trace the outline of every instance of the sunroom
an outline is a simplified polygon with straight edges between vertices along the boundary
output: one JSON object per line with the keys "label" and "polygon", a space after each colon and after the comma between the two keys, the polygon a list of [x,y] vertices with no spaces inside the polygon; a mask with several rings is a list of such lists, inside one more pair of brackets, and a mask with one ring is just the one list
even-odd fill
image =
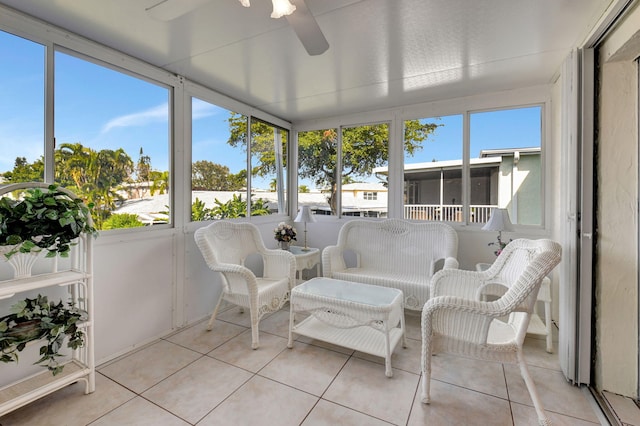
{"label": "sunroom", "polygon": [[[269,418],[266,424],[301,424],[335,420],[328,413],[345,410],[346,422],[409,424],[442,421],[436,389],[429,407],[414,399],[419,375],[419,316],[406,315],[414,333],[406,366],[393,378],[365,385],[402,398],[405,405],[368,407],[361,398],[336,396],[355,384],[350,371],[378,371],[377,361],[309,344],[310,358],[321,349],[330,353],[317,364],[338,365],[324,389],[308,388],[273,373],[278,369],[297,371],[280,341],[274,354],[258,349],[262,367],[234,364],[222,347],[248,330],[241,314],[230,308],[210,333],[202,328],[221,292],[220,277],[208,269],[194,241],[194,231],[216,220],[248,221],[258,226],[266,246],[276,248],[272,229],[285,220],[319,250],[336,243],[341,226],[349,220],[394,218],[447,222],[458,232],[460,269],[493,262],[495,233],[481,230],[494,207],[508,209],[514,228],[505,238],[550,238],[563,245],[563,262],[550,274],[554,353],[534,352],[543,383],[550,374],[568,389],[546,391],[555,423],[640,423],[638,353],[638,58],[640,54],[640,13],[637,0],[573,0],[551,1],[295,0],[296,12],[273,20],[270,1],[206,0],[80,1],[0,0],[0,51],[3,55],[0,184],[24,181],[56,182],[77,192],[96,207],[93,215],[100,232],[93,244],[95,358],[99,379],[96,392],[88,396],[74,385],[1,417],[0,424],[65,423],[59,411],[44,410],[68,400],[82,412],[83,397],[105,402],[88,417],[77,416],[74,424],[116,424],[128,404],[151,412],[158,408],[178,424],[242,423],[241,387],[276,382],[301,411],[298,417]],[[509,398],[523,390],[506,366],[485,374],[502,380],[500,392],[464,384],[468,377],[451,378],[442,363],[441,394],[453,406],[477,423],[487,394],[507,425],[536,420],[530,399]],[[189,404],[174,395],[167,379],[188,365],[203,363],[222,375],[221,362],[243,371],[222,379],[236,386],[197,415],[167,407]],[[181,360],[181,367],[143,385],[120,379],[119,363],[136,353],[140,358],[127,374],[143,370],[149,353]],[[0,364],[0,387],[39,371],[26,359],[18,364]],[[577,393],[588,415],[552,402],[565,392]],[[274,315],[261,334],[277,341],[287,311]],[[315,210],[315,223],[294,223],[300,205]],[[98,390],[116,386],[124,389],[113,404]],[[301,28],[295,13],[319,24]],[[19,296],[0,300],[0,311],[6,310]],[[319,275],[315,267],[302,271],[303,279]],[[201,349],[189,346],[210,339]],[[529,336],[533,346],[544,339]],[[460,371],[470,368],[451,360]]]}

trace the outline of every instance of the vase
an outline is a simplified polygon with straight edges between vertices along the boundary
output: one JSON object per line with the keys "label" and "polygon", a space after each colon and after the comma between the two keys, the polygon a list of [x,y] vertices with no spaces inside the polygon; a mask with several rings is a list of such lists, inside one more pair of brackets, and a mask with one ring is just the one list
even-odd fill
{"label": "vase", "polygon": [[14,270],[14,278],[23,278],[31,276],[31,270],[38,258],[41,252],[35,252],[23,253],[19,252],[15,253],[8,259],[4,255],[14,249],[14,246],[0,246],[0,258],[9,264]]}
{"label": "vase", "polygon": [[279,241],[279,245],[282,250],[289,250],[290,248],[290,242],[284,241]]}

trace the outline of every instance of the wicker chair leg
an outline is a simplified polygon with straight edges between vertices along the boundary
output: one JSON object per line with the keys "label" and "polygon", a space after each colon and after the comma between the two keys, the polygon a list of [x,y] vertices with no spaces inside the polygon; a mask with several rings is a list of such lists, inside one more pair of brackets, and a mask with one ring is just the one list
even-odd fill
{"label": "wicker chair leg", "polygon": [[432,352],[430,347],[423,343],[422,354],[423,357],[422,362],[422,390],[421,399],[422,403],[426,404],[430,404],[430,391],[431,369],[431,360]]}
{"label": "wicker chair leg", "polygon": [[215,322],[218,310],[223,298],[221,295],[215,307],[207,325],[206,329],[207,331],[211,331]]}
{"label": "wicker chair leg", "polygon": [[538,394],[537,389],[534,382],[529,373],[525,359],[521,349],[519,349],[517,354],[520,371],[529,392],[537,414],[539,423],[541,425],[552,425],[551,421],[547,417],[544,411],[543,406]]}
{"label": "wicker chair leg", "polygon": [[422,387],[421,402],[425,404],[429,404],[430,402],[430,372],[423,371],[422,378]]}
{"label": "wicker chair leg", "polygon": [[252,349],[256,350],[259,346],[259,318],[257,312],[256,313],[257,308],[255,309],[250,309],[251,319],[252,341]]}

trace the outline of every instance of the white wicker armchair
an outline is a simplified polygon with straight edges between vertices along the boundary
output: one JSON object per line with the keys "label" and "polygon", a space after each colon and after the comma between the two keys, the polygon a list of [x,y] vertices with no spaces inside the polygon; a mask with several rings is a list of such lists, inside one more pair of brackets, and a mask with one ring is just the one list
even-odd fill
{"label": "white wicker armchair", "polygon": [[[210,270],[222,273],[223,292],[215,307],[206,329],[212,329],[221,300],[225,300],[250,311],[252,335],[252,348],[256,350],[259,346],[259,321],[265,314],[279,310],[289,299],[290,290],[295,283],[295,272],[296,264],[294,255],[288,251],[267,249],[256,226],[250,223],[239,223],[224,221],[218,221],[195,231],[195,240]],[[257,277],[245,264],[245,260],[252,254],[259,254],[263,261],[263,277]]]}
{"label": "white wicker armchair", "polygon": [[[543,279],[561,261],[561,248],[559,244],[550,240],[532,240],[518,239],[508,244],[490,268],[485,271],[444,270],[434,274],[431,285],[431,298],[425,305],[422,312],[422,403],[430,403],[431,357],[434,353],[450,353],[490,361],[517,363],[532,399],[541,424],[550,424],[545,414],[534,383],[529,374],[522,347],[539,288]],[[494,301],[482,301],[483,293],[498,284],[508,288],[503,296]],[[508,322],[498,319],[508,315]]]}
{"label": "white wicker armchair", "polygon": [[[341,228],[336,245],[325,247],[322,253],[322,265],[324,277],[394,288],[404,291],[404,308],[419,311],[429,298],[429,283],[434,271],[440,268],[457,268],[458,237],[456,231],[448,224],[440,223],[412,222],[400,219],[372,220],[357,219],[346,222]],[[344,256],[355,255],[355,265],[348,266]]]}

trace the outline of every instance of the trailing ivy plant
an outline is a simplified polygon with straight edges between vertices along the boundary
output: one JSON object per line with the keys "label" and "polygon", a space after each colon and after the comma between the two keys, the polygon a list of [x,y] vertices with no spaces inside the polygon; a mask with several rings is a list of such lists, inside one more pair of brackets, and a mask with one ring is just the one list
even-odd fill
{"label": "trailing ivy plant", "polygon": [[68,337],[67,348],[78,349],[84,345],[84,333],[78,324],[86,318],[86,313],[69,302],[66,307],[61,300],[57,303],[49,302],[46,296],[39,295],[34,299],[27,298],[16,303],[10,309],[10,314],[0,319],[0,361],[7,363],[12,362],[18,362],[18,352],[22,351],[30,341],[45,340],[45,344],[40,347],[39,353],[41,358],[34,363],[44,366],[55,375],[61,372],[64,366],[59,364],[57,359],[62,356],[59,352],[66,337]]}
{"label": "trailing ivy plant", "polygon": [[91,205],[87,206],[78,198],[74,198],[62,190],[56,185],[50,185],[47,189],[37,188],[26,189],[20,199],[13,199],[7,196],[0,198],[0,245],[14,247],[4,255],[8,258],[18,252],[25,253],[44,250],[48,251],[46,257],[54,257],[58,254],[62,257],[68,257],[70,249],[79,234],[86,233],[96,237],[97,231],[93,225],[90,214]]}

